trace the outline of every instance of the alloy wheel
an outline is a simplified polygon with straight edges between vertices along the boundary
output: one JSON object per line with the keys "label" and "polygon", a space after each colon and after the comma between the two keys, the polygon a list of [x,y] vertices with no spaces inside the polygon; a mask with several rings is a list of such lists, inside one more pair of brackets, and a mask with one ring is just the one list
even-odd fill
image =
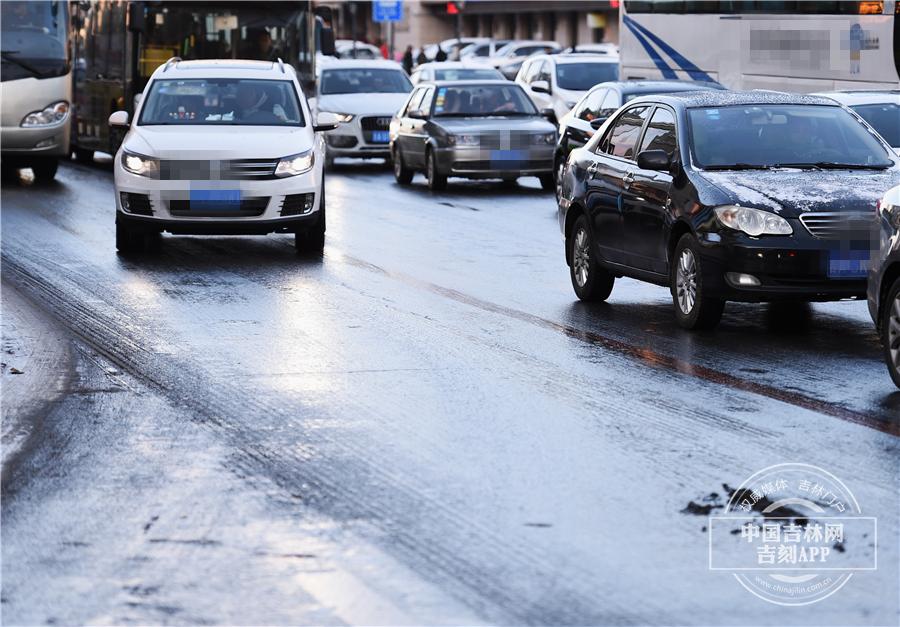
{"label": "alloy wheel", "polygon": [[888,322],[887,336],[888,348],[892,367],[894,371],[900,373],[900,293],[899,291],[892,304]]}
{"label": "alloy wheel", "polygon": [[585,229],[581,228],[576,232],[574,240],[573,252],[574,276],[579,287],[584,287],[587,283],[589,277],[590,261],[590,255],[588,235]]}
{"label": "alloy wheel", "polygon": [[697,289],[697,266],[694,254],[690,249],[686,248],[682,252],[679,259],[676,271],[676,293],[679,306],[683,314],[688,315],[692,312],[696,301]]}

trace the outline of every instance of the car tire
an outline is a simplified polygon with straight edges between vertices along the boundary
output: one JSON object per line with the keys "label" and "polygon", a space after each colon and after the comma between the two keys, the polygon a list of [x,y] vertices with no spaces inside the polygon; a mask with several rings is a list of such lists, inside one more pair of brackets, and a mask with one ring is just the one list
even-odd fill
{"label": "car tire", "polygon": [[73,150],[76,161],[83,164],[89,164],[93,163],[94,157],[94,150],[80,148],[76,147]]}
{"label": "car tire", "polygon": [[305,255],[318,257],[322,256],[324,250],[326,227],[326,204],[324,178],[320,198],[317,221],[311,226],[299,231],[295,232],[295,248],[297,252]]}
{"label": "car tire", "polygon": [[896,386],[900,389],[900,278],[898,278],[888,290],[886,299],[882,306],[882,317],[881,321],[882,339],[885,361],[892,379]]}
{"label": "car tire", "polygon": [[693,234],[685,233],[679,240],[676,246],[670,271],[670,288],[677,322],[683,328],[690,330],[712,329],[719,323],[724,309],[725,300],[708,297],[704,291],[699,244]]}
{"label": "car tire", "polygon": [[547,191],[554,191],[556,188],[556,184],[554,176],[551,172],[547,174],[539,175],[539,179],[541,186],[542,190]]}
{"label": "car tire", "polygon": [[435,156],[432,149],[428,149],[426,153],[426,173],[428,188],[432,191],[443,191],[447,185],[447,176],[439,172]]}
{"label": "car tire", "polygon": [[392,162],[394,175],[398,184],[403,185],[409,185],[412,181],[414,175],[414,171],[406,167],[402,154],[402,153],[398,147],[393,151]]}
{"label": "car tire", "polygon": [[121,221],[116,220],[116,234],[115,243],[117,251],[123,255],[133,254],[139,252],[143,249],[144,241],[144,233]]}
{"label": "car tire", "polygon": [[52,182],[56,175],[58,168],[58,159],[52,158],[48,159],[41,159],[32,163],[31,168],[36,182],[44,184]]}
{"label": "car tire", "polygon": [[575,222],[565,244],[569,247],[568,255],[570,262],[570,277],[574,291],[580,300],[589,302],[604,301],[610,296],[615,280],[615,276],[600,265],[594,254],[593,240],[586,216],[579,216]]}

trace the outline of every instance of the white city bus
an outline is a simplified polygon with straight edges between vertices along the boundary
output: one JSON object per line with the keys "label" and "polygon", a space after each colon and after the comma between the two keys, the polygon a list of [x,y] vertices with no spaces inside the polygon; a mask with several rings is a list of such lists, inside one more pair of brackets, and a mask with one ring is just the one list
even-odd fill
{"label": "white city bus", "polygon": [[69,156],[72,97],[71,28],[67,0],[37,0],[32,2],[14,1],[0,1],[2,34],[0,38],[0,99],[2,106],[0,113],[0,144],[2,148],[2,165],[4,170],[22,167],[31,167],[37,180],[52,180],[55,175],[59,158]]}
{"label": "white city bus", "polygon": [[620,14],[621,79],[670,79],[715,80],[732,89],[767,89],[802,93],[852,89],[896,89],[900,84],[900,32],[897,17],[900,1],[795,0],[703,1],[679,0],[624,0]]}

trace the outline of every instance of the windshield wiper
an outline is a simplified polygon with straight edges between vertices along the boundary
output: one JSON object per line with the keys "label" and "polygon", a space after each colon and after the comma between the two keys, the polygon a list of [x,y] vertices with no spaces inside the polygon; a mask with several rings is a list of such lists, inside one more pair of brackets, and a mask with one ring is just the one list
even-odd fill
{"label": "windshield wiper", "polygon": [[24,69],[39,78],[44,78],[46,77],[44,73],[25,62],[15,57],[15,55],[18,51],[4,50],[0,52],[0,56],[4,60],[8,61]]}
{"label": "windshield wiper", "polygon": [[736,164],[703,166],[703,170],[769,170],[772,166],[767,165],[743,163],[734,163]]}
{"label": "windshield wiper", "polygon": [[773,167],[798,168],[827,169],[872,169],[881,170],[890,167],[890,164],[852,164],[833,162],[820,161],[820,162],[783,163],[778,163]]}

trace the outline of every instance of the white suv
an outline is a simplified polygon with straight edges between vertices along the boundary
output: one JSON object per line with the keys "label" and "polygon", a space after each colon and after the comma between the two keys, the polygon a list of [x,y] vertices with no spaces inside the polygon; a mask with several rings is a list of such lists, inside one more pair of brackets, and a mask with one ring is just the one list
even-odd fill
{"label": "white suv", "polygon": [[558,121],[568,113],[588,90],[600,83],[618,80],[619,60],[618,55],[574,53],[570,54],[536,55],[529,58],[523,64],[515,79],[526,91],[540,111],[551,107]]}
{"label": "white suv", "polygon": [[340,124],[335,115],[323,115],[313,124],[309,108],[292,67],[281,62],[226,60],[182,61],[174,57],[152,74],[130,124],[127,111],[117,111],[110,116],[109,125],[130,127],[114,160],[116,213],[116,249],[125,254],[157,240],[162,231],[178,234],[243,234],[294,233],[297,249],[321,253],[325,235],[324,142],[319,131],[332,130]]}

